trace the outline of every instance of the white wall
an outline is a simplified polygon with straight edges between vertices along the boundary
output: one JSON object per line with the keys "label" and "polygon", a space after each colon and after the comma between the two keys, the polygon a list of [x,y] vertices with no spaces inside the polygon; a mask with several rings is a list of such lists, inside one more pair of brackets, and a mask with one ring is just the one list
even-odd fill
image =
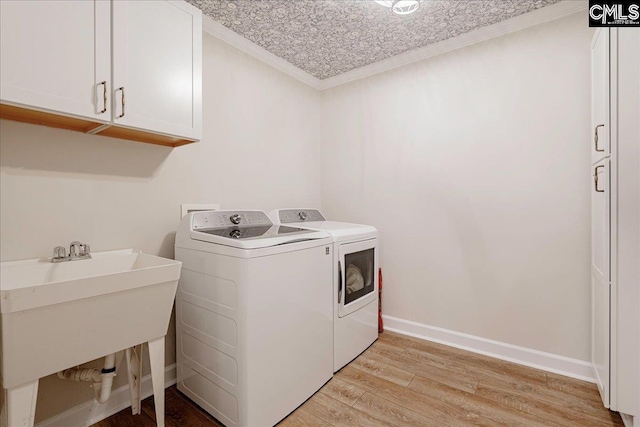
{"label": "white wall", "polygon": [[448,53],[323,92],[323,116],[322,207],[329,218],[372,224],[379,228],[381,239],[381,266],[384,270],[383,313],[395,317],[579,359],[590,360],[590,207],[589,132],[590,102],[590,31],[582,13]]}
{"label": "white wall", "polygon": [[[173,257],[174,232],[180,219],[180,204],[194,202],[220,203],[223,208],[246,208],[269,209],[284,206],[320,206],[320,96],[318,92],[206,34],[203,41],[204,138],[201,142],[174,149],[6,121],[0,124],[0,205],[1,261],[51,256],[52,248],[77,239],[91,244],[93,252],[130,247],[167,257]],[[72,384],[50,377],[41,382],[37,411],[37,420],[45,419],[91,398],[92,392],[87,385]],[[167,364],[175,362],[174,334],[171,326],[167,348]],[[116,385],[126,383],[126,375],[120,375]]]}

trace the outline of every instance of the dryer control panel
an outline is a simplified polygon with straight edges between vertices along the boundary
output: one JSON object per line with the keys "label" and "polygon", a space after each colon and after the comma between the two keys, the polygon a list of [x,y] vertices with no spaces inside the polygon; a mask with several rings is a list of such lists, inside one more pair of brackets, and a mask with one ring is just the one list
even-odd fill
{"label": "dryer control panel", "polygon": [[192,230],[197,230],[217,228],[224,228],[244,226],[271,226],[272,223],[266,214],[261,211],[206,211],[202,212],[194,212],[192,222]]}
{"label": "dryer control panel", "polygon": [[321,213],[317,210],[309,209],[288,209],[284,210],[279,210],[279,218],[281,223],[304,222],[325,221],[325,219]]}

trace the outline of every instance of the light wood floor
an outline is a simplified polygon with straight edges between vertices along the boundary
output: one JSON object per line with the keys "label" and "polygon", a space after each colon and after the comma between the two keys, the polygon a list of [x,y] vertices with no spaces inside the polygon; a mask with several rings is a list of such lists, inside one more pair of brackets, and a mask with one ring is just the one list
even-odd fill
{"label": "light wood floor", "polygon": [[[619,415],[604,409],[595,385],[441,345],[386,332],[367,351],[340,371],[317,393],[279,424],[280,427],[403,426],[487,426],[532,427],[547,426],[592,427],[623,426]],[[221,425],[179,392],[174,386],[167,390],[167,427],[204,427]],[[133,417],[127,409],[94,426],[103,427],[154,426],[153,400],[149,398],[143,402],[143,415]]]}

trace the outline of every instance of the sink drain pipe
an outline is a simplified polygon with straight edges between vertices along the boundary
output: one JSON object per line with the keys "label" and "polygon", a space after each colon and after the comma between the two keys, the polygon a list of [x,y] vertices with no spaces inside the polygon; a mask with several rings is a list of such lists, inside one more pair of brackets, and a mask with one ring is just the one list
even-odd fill
{"label": "sink drain pipe", "polygon": [[106,356],[104,366],[101,370],[96,368],[70,368],[57,373],[58,378],[68,380],[82,382],[82,381],[93,382],[93,384],[96,400],[101,404],[105,403],[109,398],[111,393],[113,378],[116,374],[115,363],[115,353]]}

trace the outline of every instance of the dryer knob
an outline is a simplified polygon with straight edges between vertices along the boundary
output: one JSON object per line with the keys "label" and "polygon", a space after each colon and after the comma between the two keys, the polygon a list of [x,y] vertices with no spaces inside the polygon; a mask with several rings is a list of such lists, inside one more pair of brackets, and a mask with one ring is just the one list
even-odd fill
{"label": "dryer knob", "polygon": [[302,211],[303,212],[299,212],[298,215],[299,216],[302,221],[303,219],[303,221],[307,219],[308,215],[306,212]]}
{"label": "dryer knob", "polygon": [[239,224],[241,221],[241,216],[238,214],[233,214],[235,215],[231,215],[229,219],[234,224]]}

